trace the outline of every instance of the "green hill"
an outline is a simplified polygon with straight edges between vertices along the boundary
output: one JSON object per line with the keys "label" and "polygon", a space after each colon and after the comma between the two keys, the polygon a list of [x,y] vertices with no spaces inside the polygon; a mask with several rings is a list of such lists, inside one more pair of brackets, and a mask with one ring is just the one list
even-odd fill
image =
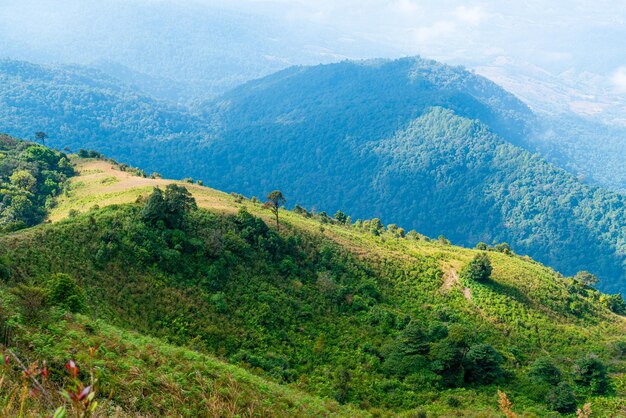
{"label": "green hill", "polygon": [[[498,416],[498,388],[507,394],[519,416],[561,416],[553,410],[571,411],[589,401],[598,416],[618,416],[626,412],[624,340],[626,324],[619,301],[524,257],[509,252],[469,250],[394,227],[384,228],[377,219],[354,223],[334,220],[322,213],[280,211],[280,233],[273,227],[271,214],[256,201],[191,184],[139,177],[105,160],[75,159],[77,172],[51,214],[52,223],[0,236],[3,314],[15,337],[3,341],[29,362],[46,358],[60,385],[64,362],[70,355],[89,365],[88,347],[102,343],[94,357],[102,407],[120,407],[129,414],[205,415],[201,411],[217,392],[216,408],[221,411],[234,396],[243,401],[231,415],[301,415],[304,410],[316,416],[335,413],[347,415]],[[172,185],[189,187],[199,208],[195,210],[183,190]],[[474,257],[486,253],[492,269]],[[234,365],[228,367],[206,356],[216,356]],[[327,399],[351,406],[352,410],[343,409]],[[165,189],[165,194],[153,193],[154,185]],[[209,380],[219,388],[203,390]]]}
{"label": "green hill", "polygon": [[416,58],[391,61],[346,62],[312,67],[295,67],[246,84],[192,110],[171,106],[137,94],[98,72],[76,68],[46,68],[8,61],[0,65],[0,101],[0,129],[26,137],[36,130],[47,130],[52,145],[97,149],[117,159],[175,178],[196,177],[218,189],[261,196],[278,187],[290,198],[290,202],[332,213],[340,209],[358,218],[379,218],[435,237],[442,234],[456,244],[472,246],[481,241],[493,244],[506,241],[520,254],[527,254],[569,276],[586,269],[601,278],[599,288],[613,293],[626,291],[626,236],[623,229],[626,219],[624,196],[589,186],[533,153],[535,128],[544,129],[533,113],[517,99],[493,83],[466,70]]}

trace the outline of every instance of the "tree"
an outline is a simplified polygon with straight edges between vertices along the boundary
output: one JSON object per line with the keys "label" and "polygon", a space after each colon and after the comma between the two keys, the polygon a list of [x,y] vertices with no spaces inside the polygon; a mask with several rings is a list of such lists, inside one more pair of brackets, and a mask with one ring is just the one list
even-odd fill
{"label": "tree", "polygon": [[48,136],[45,132],[41,131],[37,131],[39,132],[35,132],[35,140],[39,142],[43,145],[45,146],[45,141],[48,137]]}
{"label": "tree", "polygon": [[577,407],[576,399],[571,387],[565,382],[561,382],[548,393],[546,397],[546,402],[552,410],[562,413],[572,413],[576,411]]}
{"label": "tree", "polygon": [[609,386],[609,381],[607,369],[604,363],[595,355],[589,355],[578,360],[575,365],[574,372],[574,380],[577,385],[590,388],[591,392],[595,394],[604,394],[608,392]]}
{"label": "tree", "polygon": [[166,186],[164,197],[167,213],[166,219],[170,227],[180,227],[185,216],[185,215],[193,210],[197,209],[197,205],[195,199],[186,187],[175,184],[170,184]]}
{"label": "tree", "polygon": [[556,365],[554,365],[550,359],[543,357],[534,361],[532,365],[528,374],[532,379],[538,382],[545,383],[555,386],[561,382],[562,376],[561,372]]}
{"label": "tree", "polygon": [[334,218],[341,224],[345,224],[347,219],[347,216],[340,210],[339,210],[335,213]]}
{"label": "tree", "polygon": [[19,188],[27,191],[32,192],[36,185],[37,181],[35,177],[29,171],[25,170],[17,170],[10,176],[10,180],[12,184]]}
{"label": "tree", "polygon": [[473,260],[464,267],[461,274],[464,278],[471,280],[483,282],[489,280],[492,270],[490,259],[486,253],[480,253],[475,256]]}
{"label": "tree", "polygon": [[141,218],[145,221],[155,224],[159,221],[163,221],[165,225],[171,228],[175,228],[180,227],[185,216],[189,212],[196,209],[197,205],[195,199],[185,187],[174,184],[168,184],[164,193],[159,187],[155,188],[147,200],[141,212]]}
{"label": "tree", "polygon": [[588,271],[579,271],[574,277],[574,279],[587,286],[592,286],[596,285],[599,281],[599,279]]}
{"label": "tree", "polygon": [[278,232],[279,230],[279,211],[280,207],[286,203],[286,200],[281,191],[277,190],[274,190],[267,196],[267,200],[264,205],[264,207],[270,210],[274,214]]}
{"label": "tree", "polygon": [[66,274],[59,273],[52,276],[48,284],[50,301],[51,305],[59,306],[74,313],[84,311],[85,307],[85,298],[82,290],[78,285],[75,280]]}
{"label": "tree", "polygon": [[370,221],[370,223],[369,228],[371,233],[376,236],[380,235],[384,229],[384,227],[382,223],[379,218],[375,218]]}
{"label": "tree", "polygon": [[504,242],[502,243],[496,244],[494,247],[495,250],[506,254],[510,254],[511,253],[511,249],[508,243]]}
{"label": "tree", "polygon": [[166,206],[162,191],[159,187],[155,187],[143,207],[140,215],[143,220],[154,224],[158,221],[164,219],[166,211]]}
{"label": "tree", "polygon": [[479,344],[471,347],[467,353],[464,360],[465,374],[465,379],[467,383],[488,384],[494,383],[503,376],[503,371],[499,365],[503,362],[503,358],[490,344]]}

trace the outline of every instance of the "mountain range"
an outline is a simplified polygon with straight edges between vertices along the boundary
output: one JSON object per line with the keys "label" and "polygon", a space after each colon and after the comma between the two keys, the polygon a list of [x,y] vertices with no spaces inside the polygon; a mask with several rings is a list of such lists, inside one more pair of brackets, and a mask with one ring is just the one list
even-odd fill
{"label": "mountain range", "polygon": [[586,269],[600,277],[600,288],[613,292],[625,290],[624,196],[592,185],[542,158],[536,139],[545,122],[521,101],[492,82],[460,67],[452,67],[420,58],[377,60],[292,68],[246,84],[192,108],[169,104],[135,92],[133,88],[97,71],[78,67],[46,67],[5,60],[0,69],[0,130],[26,138],[36,131],[47,131],[50,145],[58,147],[97,149],[119,160],[174,178],[193,177],[220,189],[259,197],[278,187],[290,198],[290,205],[298,204],[331,214],[340,209],[356,219],[376,217],[433,236],[444,235],[456,243],[472,247],[481,241],[491,243],[506,241],[519,253],[528,254],[569,276]]}

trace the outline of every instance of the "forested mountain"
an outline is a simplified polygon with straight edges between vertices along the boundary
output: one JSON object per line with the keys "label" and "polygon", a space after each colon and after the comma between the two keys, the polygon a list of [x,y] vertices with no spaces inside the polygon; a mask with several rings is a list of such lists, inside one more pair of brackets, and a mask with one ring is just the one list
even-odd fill
{"label": "forested mountain", "polygon": [[[625,412],[625,306],[621,297],[605,295],[590,287],[584,278],[566,278],[528,258],[516,255],[503,246],[472,251],[393,226],[384,227],[377,218],[357,223],[338,213],[335,219],[299,207],[294,212],[278,209],[280,230],[273,215],[260,201],[212,190],[196,184],[140,177],[93,153],[98,158],[72,158],[78,175],[72,178],[49,217],[54,222],[0,236],[0,315],[4,319],[0,342],[7,349],[0,388],[0,409],[12,416],[25,411],[47,416],[60,404],[70,413],[93,412],[95,416],[358,416],[444,416],[497,417],[506,411],[524,416],[557,417],[590,407],[597,416],[618,416]],[[22,363],[28,367],[30,380],[20,380]],[[10,399],[22,386],[33,391],[24,390],[18,403]],[[382,144],[380,150],[396,146],[395,142]]]}
{"label": "forested mountain", "polygon": [[624,197],[587,185],[533,153],[538,147],[534,135],[544,126],[524,104],[492,82],[465,70],[418,58],[390,61],[380,60],[291,68],[246,84],[192,110],[167,105],[134,93],[129,87],[114,87],[111,79],[99,74],[93,82],[86,70],[42,68],[12,61],[4,64],[0,111],[0,128],[12,134],[28,135],[37,130],[46,130],[55,147],[98,148],[113,157],[168,176],[198,178],[215,187],[260,196],[279,186],[297,203],[333,214],[338,208],[361,218],[377,217],[434,236],[445,235],[455,243],[472,246],[479,242],[509,242],[518,253],[526,253],[568,275],[587,269],[601,278],[601,289],[626,292],[624,259],[626,244]]}
{"label": "forested mountain", "polygon": [[50,136],[51,144],[67,146],[76,149],[82,147],[93,149],[116,150],[116,155],[132,155],[147,152],[153,147],[155,141],[175,141],[183,139],[190,140],[202,130],[203,121],[195,117],[186,109],[167,104],[138,93],[129,86],[101,72],[78,66],[44,67],[24,62],[4,60],[0,62],[0,127],[18,137],[32,138],[35,131],[44,131]]}

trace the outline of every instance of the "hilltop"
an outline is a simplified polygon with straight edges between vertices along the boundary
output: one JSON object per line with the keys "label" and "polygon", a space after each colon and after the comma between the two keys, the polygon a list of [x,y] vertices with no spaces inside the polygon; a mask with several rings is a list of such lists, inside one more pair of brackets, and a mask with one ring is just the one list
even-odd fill
{"label": "hilltop", "polygon": [[[197,184],[146,177],[106,159],[73,158],[77,175],[71,178],[49,215],[50,223],[0,236],[0,254],[7,276],[2,287],[7,314],[20,334],[19,353],[33,360],[52,356],[58,366],[76,349],[85,364],[85,351],[99,339],[130,340],[123,351],[103,342],[102,356],[114,349],[117,361],[102,364],[102,391],[115,390],[111,402],[129,413],[156,414],[159,408],[178,408],[175,399],[184,399],[177,413],[192,415],[206,397],[190,396],[204,384],[194,382],[179,395],[159,400],[160,387],[144,383],[178,378],[158,364],[162,352],[180,351],[179,368],[193,369],[198,358],[216,365],[224,379],[235,379],[230,390],[246,392],[245,399],[262,399],[258,388],[267,384],[247,376],[252,372],[269,381],[271,405],[250,415],[283,415],[316,404],[321,414],[427,414],[431,416],[497,416],[497,388],[505,392],[513,402],[513,409],[524,416],[556,416],[554,398],[570,409],[573,395],[578,406],[590,401],[595,414],[622,414],[626,405],[622,390],[626,374],[623,350],[626,320],[610,310],[615,308],[606,295],[502,247],[488,251],[463,248],[391,225],[385,228],[377,219],[355,222],[338,215],[338,220],[297,207],[295,212],[280,210],[281,233],[276,232],[271,214],[257,200],[213,190]],[[83,313],[66,317],[56,304],[43,324],[28,319],[14,295],[20,285],[47,289],[60,273],[74,279],[84,295]],[[164,190],[173,184],[188,188],[200,208],[175,221],[145,217],[155,185]],[[493,269],[486,282],[470,278],[465,268],[479,254],[487,254]],[[146,402],[133,405],[126,369],[141,386]],[[589,379],[580,377],[580,367],[608,367],[609,381],[602,381],[603,371]],[[563,382],[557,394],[541,379],[556,379]],[[148,371],[146,377],[132,375],[135,366]],[[142,366],[130,365],[135,353],[143,359]],[[221,358],[236,366],[224,366],[206,355]],[[351,413],[327,399],[352,406]],[[54,339],[71,328],[70,339]],[[547,377],[535,370],[558,370]],[[172,348],[161,341],[188,348]],[[135,331],[159,340],[136,336]]]}

